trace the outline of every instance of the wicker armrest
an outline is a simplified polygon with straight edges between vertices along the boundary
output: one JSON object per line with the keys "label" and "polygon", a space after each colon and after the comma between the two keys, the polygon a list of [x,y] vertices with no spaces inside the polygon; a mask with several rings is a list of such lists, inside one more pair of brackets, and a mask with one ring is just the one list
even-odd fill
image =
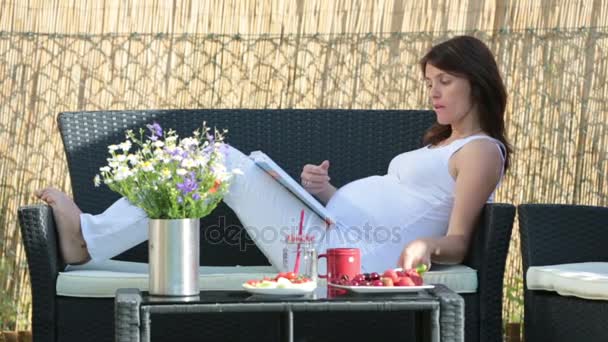
{"label": "wicker armrest", "polygon": [[[502,283],[504,270],[509,244],[511,238],[512,228],[515,212],[515,208],[512,204],[494,203],[485,205],[485,207],[471,242],[470,251],[464,262],[464,264],[478,271],[480,289],[488,288],[485,283],[490,283],[498,285],[502,290]],[[493,294],[499,297],[502,294]]]}
{"label": "wicker armrest", "polygon": [[524,270],[531,266],[536,266],[597,261],[608,261],[608,251],[606,247],[608,243],[608,207],[550,204],[525,204],[518,206],[521,240],[521,247]]}
{"label": "wicker armrest", "polygon": [[515,212],[515,208],[512,204],[494,203],[485,206],[479,222],[474,233],[469,252],[464,264],[477,270],[478,274],[479,313],[480,341],[496,340],[502,333],[502,296],[504,272]]}
{"label": "wicker armrest", "polygon": [[55,341],[55,336],[56,304],[55,300],[56,290],[56,280],[58,273],[65,266],[59,257],[55,226],[51,208],[46,205],[21,206],[18,210],[18,215],[22,237],[27,257],[31,281],[33,311],[37,314],[33,315],[33,331],[36,341]]}

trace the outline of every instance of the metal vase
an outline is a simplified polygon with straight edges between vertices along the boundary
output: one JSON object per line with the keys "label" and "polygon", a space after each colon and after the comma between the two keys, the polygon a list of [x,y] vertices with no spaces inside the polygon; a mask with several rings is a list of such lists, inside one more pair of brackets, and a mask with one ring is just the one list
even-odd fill
{"label": "metal vase", "polygon": [[199,294],[199,270],[200,240],[199,219],[149,219],[149,295],[166,296],[191,296]]}

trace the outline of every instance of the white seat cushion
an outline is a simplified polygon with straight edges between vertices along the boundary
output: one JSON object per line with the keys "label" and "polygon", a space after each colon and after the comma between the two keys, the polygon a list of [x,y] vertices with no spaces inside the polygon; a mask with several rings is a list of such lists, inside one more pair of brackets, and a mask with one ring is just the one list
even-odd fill
{"label": "white seat cushion", "polygon": [[526,273],[527,286],[529,290],[538,290],[553,291],[565,296],[573,296],[581,298],[596,300],[608,300],[608,262],[587,262],[585,263],[578,263],[530,267]]}
{"label": "white seat cushion", "polygon": [[[101,262],[90,262],[84,265],[76,266],[69,266],[64,272],[60,272],[56,284],[57,295],[73,297],[114,297],[117,288],[138,288],[144,291],[148,289],[148,264],[122,261],[108,260]],[[275,276],[278,271],[272,266],[204,266],[199,268],[199,283],[201,290],[242,290],[241,284],[248,280],[261,278],[265,276]]]}
{"label": "white seat cushion", "polygon": [[[117,288],[138,288],[144,291],[148,289],[148,264],[122,261],[107,260],[102,262],[90,262],[84,265],[76,266],[69,266],[64,272],[60,272],[56,284],[57,295],[73,297],[114,297]],[[265,276],[276,276],[277,270],[272,266],[204,266],[199,268],[200,278],[199,282],[201,290],[242,290],[241,284],[250,279],[259,279]],[[424,275],[424,283],[435,284],[443,284],[458,293],[475,293],[477,289],[477,271],[462,265],[434,265],[432,269]]]}
{"label": "white seat cushion", "polygon": [[433,264],[432,268],[424,274],[423,279],[425,283],[432,284],[442,284],[449,288],[453,291],[459,293],[473,293],[477,292],[478,283],[477,272],[476,270],[464,265],[456,264],[458,265],[443,265]]}

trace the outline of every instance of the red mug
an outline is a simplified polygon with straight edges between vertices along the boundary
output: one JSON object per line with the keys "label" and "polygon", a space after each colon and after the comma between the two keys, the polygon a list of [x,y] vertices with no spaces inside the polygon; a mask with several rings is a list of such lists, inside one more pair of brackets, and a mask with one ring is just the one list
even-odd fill
{"label": "red mug", "polygon": [[361,272],[361,261],[360,250],[357,248],[333,248],[327,249],[326,253],[319,255],[317,259],[326,258],[327,268],[327,274],[323,275],[319,274],[319,278],[327,278],[329,283],[336,283],[343,275],[347,275],[351,279]]}

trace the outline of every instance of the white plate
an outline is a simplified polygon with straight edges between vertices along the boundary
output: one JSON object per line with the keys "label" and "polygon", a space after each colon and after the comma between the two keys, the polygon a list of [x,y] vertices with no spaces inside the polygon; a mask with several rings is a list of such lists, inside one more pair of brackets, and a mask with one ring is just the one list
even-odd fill
{"label": "white plate", "polygon": [[284,288],[261,288],[250,286],[246,284],[243,284],[243,289],[248,292],[252,294],[261,295],[288,296],[301,296],[306,295],[313,292],[316,288],[316,284],[311,284],[308,286],[304,286]]}
{"label": "white plate", "polygon": [[330,286],[351,291],[357,293],[400,293],[417,292],[422,290],[434,288],[434,285],[408,286],[348,286],[329,283]]}

